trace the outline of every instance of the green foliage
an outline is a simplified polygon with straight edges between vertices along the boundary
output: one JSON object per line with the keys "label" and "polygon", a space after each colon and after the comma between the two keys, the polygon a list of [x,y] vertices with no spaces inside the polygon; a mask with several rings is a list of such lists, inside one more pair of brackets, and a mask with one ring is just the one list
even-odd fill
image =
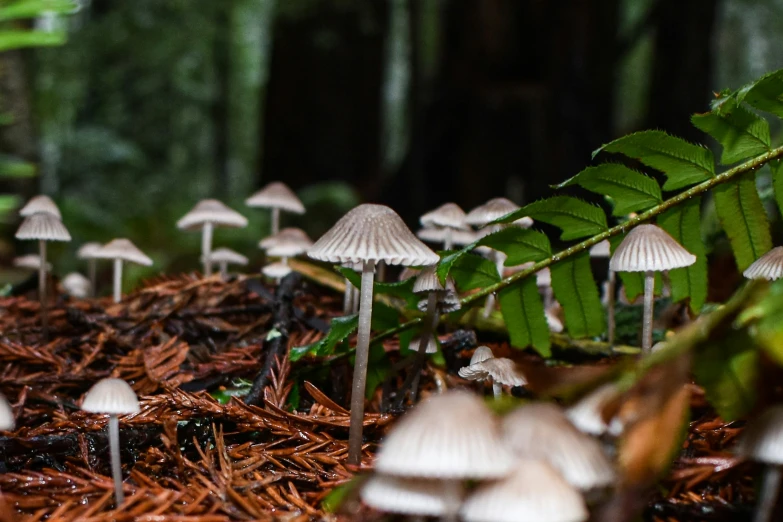
{"label": "green foliage", "polygon": [[606,216],[600,208],[575,198],[566,196],[556,196],[529,204],[498,220],[497,223],[510,223],[526,216],[558,227],[562,229],[561,239],[565,241],[589,237],[604,232],[607,228]]}
{"label": "green foliage", "polygon": [[661,203],[662,199],[661,189],[654,179],[631,169],[621,164],[613,163],[605,163],[600,165],[586,168],[578,174],[555,188],[562,188],[577,185],[598,194],[606,196],[613,204],[613,216],[624,216],[632,212],[640,212]]}
{"label": "green foliage", "polygon": [[370,399],[379,385],[382,384],[391,371],[392,367],[382,343],[377,343],[370,346],[365,394],[366,399]]}
{"label": "green foliage", "polygon": [[592,276],[589,253],[583,252],[550,267],[551,272],[552,286],[555,296],[564,309],[566,326],[571,336],[575,338],[600,335],[605,329],[605,316],[596,284]]}
{"label": "green foliage", "polygon": [[720,113],[711,112],[693,115],[692,120],[694,125],[714,138],[723,148],[720,161],[724,164],[731,164],[768,151],[771,146],[769,125],[767,121],[741,106],[736,106],[730,111],[725,110]]}
{"label": "green foliage", "polygon": [[[416,278],[410,278],[405,281],[386,283],[374,281],[373,288],[374,295],[387,295],[404,300],[409,308],[416,308],[417,303],[422,298],[413,293],[413,286]],[[334,268],[353,285],[357,288],[361,288],[361,274],[349,268],[338,266]]]}
{"label": "green foliage", "polygon": [[500,281],[500,276],[494,263],[478,255],[461,251],[459,251],[443,258],[442,262],[438,269],[439,276],[444,280],[447,275],[451,275],[454,280],[457,287],[463,291],[467,291],[488,286]]}
{"label": "green foliage", "polygon": [[502,314],[509,333],[511,345],[518,348],[525,348],[531,346],[543,356],[547,357],[551,356],[551,344],[549,334],[549,327],[544,312],[543,304],[537,288],[535,278],[530,277],[525,279],[521,284],[505,288],[499,292],[498,297]]}
{"label": "green foliage", "polygon": [[326,336],[319,341],[307,345],[291,348],[289,357],[292,362],[297,361],[306,355],[323,356],[332,354],[338,344],[346,340],[358,327],[358,314],[354,314],[345,316],[333,318],[330,324],[330,328]]}

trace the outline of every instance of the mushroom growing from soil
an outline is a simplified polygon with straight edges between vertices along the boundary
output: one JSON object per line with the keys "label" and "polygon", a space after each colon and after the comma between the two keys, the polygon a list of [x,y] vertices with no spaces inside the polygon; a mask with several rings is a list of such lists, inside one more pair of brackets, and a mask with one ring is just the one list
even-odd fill
{"label": "mushroom growing from soil", "polygon": [[115,303],[120,303],[122,292],[122,284],[123,262],[130,262],[150,267],[153,263],[152,259],[139,250],[130,240],[122,238],[112,240],[95,253],[96,258],[113,260],[113,298]]}
{"label": "mushroom growing from soil", "polygon": [[771,522],[774,509],[776,504],[781,481],[783,477],[783,445],[781,445],[781,436],[783,432],[783,405],[778,404],[769,408],[747,425],[735,450],[737,454],[745,458],[763,463],[765,467],[762,489],[758,497],[756,512],[753,522]]}
{"label": "mushroom growing from soil", "polygon": [[9,431],[14,429],[15,425],[15,418],[11,407],[6,398],[0,393],[0,431]]}
{"label": "mushroom growing from soil", "polygon": [[434,227],[443,230],[444,235],[443,244],[444,250],[451,250],[453,245],[453,239],[452,234],[457,230],[469,230],[470,228],[465,220],[466,214],[456,203],[446,203],[431,211],[426,213],[420,217],[420,223],[425,227]]}
{"label": "mushroom growing from soil", "polygon": [[39,244],[39,255],[40,259],[39,270],[39,295],[41,310],[42,327],[44,338],[48,336],[48,327],[46,305],[46,241],[71,241],[71,237],[67,229],[56,215],[46,212],[37,212],[26,217],[17,231],[15,237],[22,240],[37,240]]}
{"label": "mushroom growing from soil", "polygon": [[783,277],[783,247],[775,247],[763,255],[749,266],[743,273],[744,277],[748,279],[753,279],[776,280]]}
{"label": "mushroom growing from soil", "polygon": [[279,219],[281,210],[297,214],[305,214],[305,209],[302,203],[299,199],[288,186],[281,182],[272,182],[267,185],[247,199],[245,203],[248,207],[267,208],[271,209],[271,230],[270,235],[276,235],[279,231]]}
{"label": "mushroom growing from soil", "polygon": [[205,277],[211,276],[212,266],[209,260],[211,252],[213,229],[217,227],[244,228],[248,222],[246,218],[220,201],[213,199],[205,199],[198,203],[177,222],[177,228],[184,230],[201,230],[202,236],[201,258],[203,263]]}
{"label": "mushroom growing from soil", "polygon": [[95,254],[103,247],[99,242],[89,242],[82,245],[77,251],[77,258],[87,260],[88,268],[88,276],[91,286],[91,295],[95,295],[97,288],[97,283],[96,260]]}
{"label": "mushroom growing from soil", "polygon": [[109,415],[109,440],[112,472],[115,488],[115,498],[117,507],[124,502],[124,495],[122,487],[122,472],[120,456],[119,433],[119,420],[117,416],[138,413],[140,410],[137,395],[126,382],[120,379],[112,378],[106,378],[96,383],[85,395],[82,405],[82,410],[89,412]]}
{"label": "mushroom growing from soil", "polygon": [[652,346],[653,307],[655,272],[661,272],[692,265],[696,260],[696,256],[689,252],[660,227],[650,224],[642,224],[631,230],[617,247],[610,260],[610,270],[617,272],[645,272],[642,353],[649,353]]}
{"label": "mushroom growing from soil", "polygon": [[248,264],[248,258],[245,256],[229,248],[222,247],[214,250],[210,253],[209,263],[218,265],[220,275],[225,280],[228,276],[228,265],[232,264],[244,266]]}
{"label": "mushroom growing from soil", "polygon": [[361,456],[363,413],[372,311],[374,274],[376,263],[383,261],[393,265],[433,265],[439,261],[439,256],[416,238],[403,221],[393,210],[383,205],[363,204],[351,210],[344,216],[311,247],[307,254],[314,259],[334,263],[363,262],[362,273],[356,354],[351,400],[351,411],[348,464],[359,465]]}
{"label": "mushroom growing from soil", "polygon": [[87,298],[91,293],[91,285],[89,279],[79,273],[73,272],[68,274],[61,280],[61,284],[65,293],[75,298]]}
{"label": "mushroom growing from soil", "polygon": [[380,511],[408,515],[414,517],[454,517],[459,509],[461,498],[461,487],[452,481],[436,481],[419,479],[405,478],[377,474],[368,478],[367,482],[361,487],[361,498],[364,503]]}
{"label": "mushroom growing from soil", "polygon": [[502,394],[502,386],[506,385],[514,387],[527,385],[527,381],[524,376],[517,368],[513,360],[506,358],[501,358],[489,357],[489,358],[475,362],[471,358],[471,364],[462,368],[458,372],[461,377],[473,381],[492,381],[493,394],[496,399],[500,398]]}
{"label": "mushroom growing from soil", "polygon": [[43,212],[51,214],[58,218],[60,220],[62,220],[61,212],[58,207],[50,197],[45,195],[38,195],[31,198],[19,211],[19,215],[22,217],[28,217],[36,213]]}

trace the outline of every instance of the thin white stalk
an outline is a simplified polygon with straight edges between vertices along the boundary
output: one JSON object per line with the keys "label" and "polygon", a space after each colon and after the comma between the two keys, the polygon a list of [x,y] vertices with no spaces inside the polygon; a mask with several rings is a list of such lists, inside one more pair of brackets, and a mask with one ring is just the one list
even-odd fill
{"label": "thin white stalk", "polygon": [[438,297],[436,292],[429,292],[428,297],[426,315],[423,322],[423,327],[420,334],[417,356],[417,359],[412,368],[414,375],[413,379],[411,383],[410,394],[411,402],[415,404],[422,369],[426,356],[428,346],[432,340],[433,334],[436,330],[439,319],[437,303],[438,303]]}
{"label": "thin white stalk", "polygon": [[91,285],[90,292],[90,296],[94,297],[97,293],[97,268],[95,259],[88,259],[88,273]]}
{"label": "thin white stalk", "polygon": [[373,299],[373,290],[375,262],[371,260],[363,263],[357,341],[351,400],[349,439],[349,450],[347,463],[353,465],[360,465],[361,459],[362,437],[364,414],[364,400],[369,352]]}
{"label": "thin white stalk", "polygon": [[502,395],[502,385],[494,380],[493,379],[492,385],[494,398],[499,400]]}
{"label": "thin white stalk", "polygon": [[781,481],[781,467],[776,465],[768,465],[765,469],[762,488],[760,493],[756,511],[754,518],[754,522],[770,522],[777,502],[778,493]]}
{"label": "thin white stalk", "polygon": [[122,289],[122,277],[123,261],[118,258],[114,258],[113,283],[113,298],[115,303],[119,303],[121,301]]}
{"label": "thin white stalk", "polygon": [[346,277],[345,282],[345,286],[343,307],[343,311],[344,315],[348,315],[351,312],[353,304],[352,302],[353,298],[353,287],[349,280]]}
{"label": "thin white stalk", "polygon": [[280,213],[280,209],[275,207],[271,211],[271,235],[276,235],[279,231]]}
{"label": "thin white stalk", "polygon": [[616,275],[614,271],[610,268],[608,272],[607,299],[607,313],[608,335],[608,343],[610,347],[614,344],[615,331],[616,327],[615,314],[615,293]]}
{"label": "thin white stalk", "polygon": [[43,335],[44,339],[48,339],[48,319],[46,301],[46,241],[42,240],[39,240],[39,257],[40,261],[39,272],[39,294],[41,318]]}
{"label": "thin white stalk", "polygon": [[228,275],[228,262],[226,261],[220,261],[219,264],[219,272],[222,279],[227,279]]}
{"label": "thin white stalk", "polygon": [[119,433],[119,423],[117,414],[111,414],[109,421],[109,438],[111,465],[113,478],[115,489],[115,496],[116,506],[120,506],[124,502],[124,498],[122,472],[120,456]]}
{"label": "thin white stalk", "polygon": [[204,276],[207,277],[211,276],[212,272],[212,264],[209,259],[211,252],[213,229],[213,225],[210,221],[203,224],[202,233],[202,245],[201,250]]}
{"label": "thin white stalk", "polygon": [[459,521],[458,514],[459,507],[462,503],[462,499],[464,495],[464,488],[462,482],[457,480],[447,480],[444,485],[446,501],[445,500],[445,505],[450,506],[454,506],[451,511],[444,513],[440,519],[444,522],[455,522]]}
{"label": "thin white stalk", "polygon": [[353,287],[352,290],[351,313],[355,314],[359,312],[360,294],[360,289]]}
{"label": "thin white stalk", "polygon": [[486,318],[490,316],[492,312],[495,308],[496,298],[494,293],[489,295],[488,295],[486,299],[485,304],[483,311],[483,317]]}
{"label": "thin white stalk", "polygon": [[444,250],[451,250],[453,246],[453,232],[451,228],[450,227],[446,227],[445,233],[444,244]]}
{"label": "thin white stalk", "polygon": [[642,353],[649,353],[651,349],[652,345],[653,308],[654,290],[655,281],[654,272],[648,270],[645,274],[643,321]]}

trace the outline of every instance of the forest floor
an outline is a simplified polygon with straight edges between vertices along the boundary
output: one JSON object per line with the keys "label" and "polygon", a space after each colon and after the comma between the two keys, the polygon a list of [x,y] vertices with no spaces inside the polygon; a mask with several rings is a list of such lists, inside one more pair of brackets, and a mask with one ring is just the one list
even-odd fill
{"label": "forest floor", "polygon": [[[219,277],[180,276],[152,279],[117,305],[106,299],[75,300],[60,297],[49,309],[50,341],[43,341],[37,301],[21,296],[0,298],[0,390],[10,400],[17,418],[17,429],[0,437],[0,521],[169,521],[217,522],[235,520],[375,520],[381,516],[362,507],[349,492],[338,516],[324,511],[323,503],[333,489],[352,480],[357,470],[346,466],[348,413],[346,400],[351,374],[347,356],[326,362],[309,358],[290,364],[286,348],[311,343],[323,336],[331,318],[341,314],[341,295],[294,278],[294,284],[276,289],[248,276],[223,282]],[[690,427],[681,452],[664,481],[650,493],[644,519],[658,521],[750,519],[754,482],[758,469],[731,456],[730,449],[742,426],[722,422],[706,403],[700,390],[693,386]],[[97,381],[109,375],[127,380],[140,396],[141,412],[121,419],[121,439],[126,501],[120,508],[114,508],[106,430],[108,417],[82,412],[78,406],[84,393]],[[468,363],[476,335],[462,331],[442,337],[446,367],[427,366],[422,383],[423,395],[438,387],[470,386],[456,375],[456,369]],[[378,440],[400,412],[381,413],[381,389],[367,406],[362,470],[370,470]],[[229,396],[239,383],[255,381],[265,365],[270,366],[252,405]],[[499,355],[512,354],[507,344],[478,336]],[[515,350],[514,357],[544,368],[542,358]],[[393,363],[399,360],[397,341],[389,339],[384,346]],[[386,393],[400,385],[402,376],[393,376],[386,384]],[[284,340],[278,356],[269,355]],[[601,359],[583,363],[601,365]]]}

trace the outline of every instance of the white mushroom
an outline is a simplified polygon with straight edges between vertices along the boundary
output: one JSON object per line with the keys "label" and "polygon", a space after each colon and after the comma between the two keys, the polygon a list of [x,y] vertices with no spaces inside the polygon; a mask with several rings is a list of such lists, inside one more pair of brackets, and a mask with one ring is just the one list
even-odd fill
{"label": "white mushroom", "polygon": [[248,207],[267,208],[271,209],[271,235],[277,234],[279,230],[279,218],[281,210],[297,214],[305,214],[305,209],[302,203],[299,199],[288,186],[281,182],[272,182],[248,198],[245,202]]}
{"label": "white mushroom", "polygon": [[202,247],[201,258],[203,263],[205,276],[211,276],[212,266],[209,260],[211,252],[213,229],[217,227],[244,228],[248,222],[246,218],[220,201],[213,199],[204,199],[197,204],[177,222],[177,228],[184,230],[202,230]]}

